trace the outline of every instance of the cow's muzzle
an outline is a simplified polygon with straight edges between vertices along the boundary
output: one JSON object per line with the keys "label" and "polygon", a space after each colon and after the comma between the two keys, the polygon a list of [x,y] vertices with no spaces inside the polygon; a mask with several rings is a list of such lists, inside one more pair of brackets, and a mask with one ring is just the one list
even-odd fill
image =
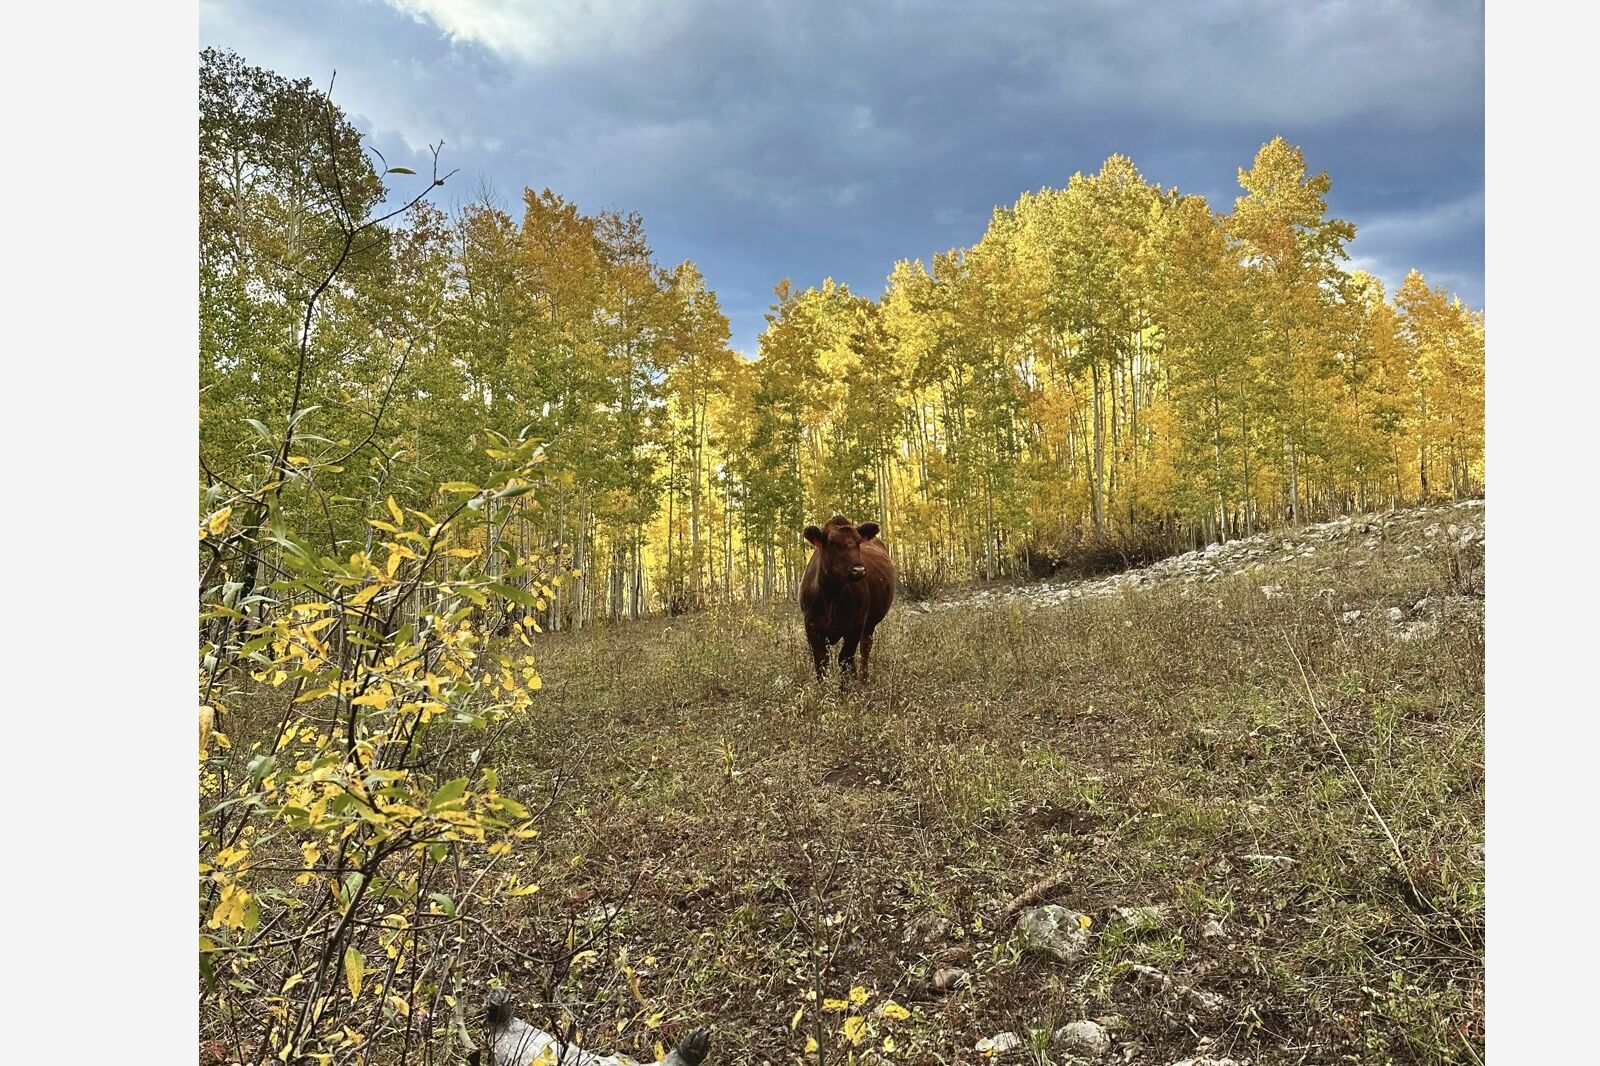
{"label": "cow's muzzle", "polygon": [[852,581],[858,581],[864,578],[866,574],[866,569],[864,565],[859,565],[851,568],[848,578]]}

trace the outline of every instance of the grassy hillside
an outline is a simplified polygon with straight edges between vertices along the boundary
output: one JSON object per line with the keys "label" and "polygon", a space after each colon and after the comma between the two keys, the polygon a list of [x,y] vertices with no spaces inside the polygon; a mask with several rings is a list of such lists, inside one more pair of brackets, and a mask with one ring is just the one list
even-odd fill
{"label": "grassy hillside", "polygon": [[[973,1062],[994,1046],[1016,1061],[1069,1061],[1062,1024],[1095,1019],[1112,1042],[1104,1060],[1165,1064],[1199,1054],[1256,1062],[1474,1062],[1483,1042],[1483,660],[1481,507],[1401,514],[1343,535],[1239,556],[1246,573],[1170,571],[1094,597],[993,596],[930,612],[903,604],[880,630],[871,687],[847,694],[811,682],[797,609],[665,620],[548,638],[540,647],[545,699],[500,742],[497,758],[509,790],[538,805],[561,783],[538,848],[512,857],[542,889],[482,919],[494,933],[479,959],[515,986],[531,1021],[567,938],[582,948],[562,987],[597,1044],[643,1055],[692,1024],[714,1024],[714,1063],[796,1062],[812,1038],[828,1061]],[[1088,951],[1069,963],[1026,950],[1012,920],[1025,903],[1055,903],[1088,916]]]}

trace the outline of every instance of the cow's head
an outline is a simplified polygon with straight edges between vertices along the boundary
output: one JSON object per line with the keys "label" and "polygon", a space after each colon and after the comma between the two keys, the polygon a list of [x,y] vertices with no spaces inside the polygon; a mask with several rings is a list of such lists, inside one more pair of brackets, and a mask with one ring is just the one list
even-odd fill
{"label": "cow's head", "polygon": [[868,522],[857,525],[842,515],[835,515],[823,527],[807,526],[803,532],[804,538],[814,546],[818,554],[823,577],[832,582],[855,582],[865,577],[866,570],[861,553],[861,544],[875,537],[880,529],[877,523]]}

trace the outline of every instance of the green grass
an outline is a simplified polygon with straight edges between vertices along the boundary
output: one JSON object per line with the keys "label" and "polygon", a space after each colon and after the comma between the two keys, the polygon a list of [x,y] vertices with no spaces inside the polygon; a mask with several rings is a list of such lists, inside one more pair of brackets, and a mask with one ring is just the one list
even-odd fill
{"label": "green grass", "polygon": [[[849,693],[813,682],[796,607],[650,621],[546,638],[538,648],[545,698],[501,737],[495,757],[508,790],[541,807],[561,780],[539,846],[517,857],[542,890],[484,918],[501,937],[498,972],[534,1000],[549,974],[532,960],[558,954],[572,929],[598,937],[564,982],[600,1046],[642,1054],[691,1025],[713,1024],[715,1064],[797,1062],[818,1014],[806,991],[842,999],[854,985],[912,1008],[910,1020],[877,1019],[856,1061],[974,1062],[976,1041],[1008,1029],[1023,1037],[1086,1016],[1111,1022],[1115,1061],[1173,1062],[1211,1037],[1211,1053],[1257,1062],[1478,1062],[1483,1046],[1483,638],[1481,601],[1455,598],[1448,546],[1428,544],[1415,556],[1387,541],[1365,568],[1342,567],[1338,549],[1243,577],[1037,609],[1020,606],[926,614],[901,606],[879,631],[870,687]],[[1019,954],[1001,915],[1008,900],[1051,874],[1064,884],[1048,898],[1095,917],[1093,952],[1071,965]],[[1399,641],[1380,617],[1425,595],[1454,608],[1435,633]],[[1294,655],[1304,663],[1330,727],[1403,850],[1403,869],[1307,700]],[[1164,905],[1162,928],[1130,930],[1110,916],[1115,906]],[[939,996],[927,984],[942,965],[970,971],[969,988]],[[1173,980],[1166,991],[1127,979],[1129,964],[1155,965]],[[1201,1010],[1181,986],[1221,996],[1221,1010]],[[621,953],[638,975],[642,1004],[618,975]],[[1249,853],[1292,856],[1294,864],[1247,862]],[[1225,936],[1201,936],[1209,919],[1220,919]],[[894,1055],[868,1052],[892,1032]],[[1360,625],[1340,621],[1350,607],[1366,612]],[[835,1032],[847,1012],[822,1012]],[[599,907],[622,905],[607,927]]]}

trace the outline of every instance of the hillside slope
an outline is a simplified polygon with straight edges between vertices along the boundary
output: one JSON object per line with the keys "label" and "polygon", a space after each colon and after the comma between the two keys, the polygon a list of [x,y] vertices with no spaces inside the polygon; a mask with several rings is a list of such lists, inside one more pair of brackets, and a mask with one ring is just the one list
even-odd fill
{"label": "hillside slope", "polygon": [[1483,504],[1471,503],[1338,522],[1216,547],[1103,581],[984,590],[895,611],[880,631],[871,686],[847,693],[812,681],[797,608],[694,616],[551,637],[539,646],[545,698],[495,753],[507,789],[537,809],[560,787],[537,847],[507,860],[540,891],[485,919],[495,933],[471,968],[478,980],[496,972],[533,999],[571,935],[580,947],[561,992],[605,1044],[646,1058],[696,1025],[714,1026],[712,1060],[719,1064],[818,1062],[814,1040],[833,1062],[933,1064],[983,1061],[1141,1063],[1479,1062],[1483,1051]]}

